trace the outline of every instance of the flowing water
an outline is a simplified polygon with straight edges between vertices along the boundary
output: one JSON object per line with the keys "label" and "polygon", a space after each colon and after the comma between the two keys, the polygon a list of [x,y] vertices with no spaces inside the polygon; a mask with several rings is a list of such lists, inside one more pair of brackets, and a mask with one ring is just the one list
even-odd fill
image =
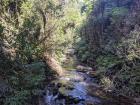
{"label": "flowing water", "polygon": [[100,87],[95,83],[95,79],[93,78],[91,78],[85,73],[74,71],[68,71],[64,76],[59,78],[59,79],[52,81],[47,87],[46,91],[46,95],[44,97],[45,103],[48,105],[118,105],[114,100],[107,96],[106,95],[105,93],[101,91]]}
{"label": "flowing water", "polygon": [[[116,103],[118,102],[113,101],[115,100],[111,98],[106,95],[96,83],[96,78],[91,78],[88,74],[89,71],[83,72],[81,72],[76,69],[75,70],[67,71],[66,71],[64,76],[60,77],[57,79],[53,81],[46,87],[44,99],[46,105],[120,105]],[[71,56],[67,58],[71,59],[74,56]],[[68,63],[64,65],[72,64],[69,62]],[[74,65],[69,65],[72,66]]]}

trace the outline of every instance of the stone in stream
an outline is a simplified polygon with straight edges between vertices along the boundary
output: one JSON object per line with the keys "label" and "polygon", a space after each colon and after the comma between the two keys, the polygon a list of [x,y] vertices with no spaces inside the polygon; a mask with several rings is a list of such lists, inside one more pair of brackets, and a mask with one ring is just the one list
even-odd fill
{"label": "stone in stream", "polygon": [[77,71],[83,72],[92,71],[94,69],[90,67],[81,66],[83,65],[79,65],[76,67]]}

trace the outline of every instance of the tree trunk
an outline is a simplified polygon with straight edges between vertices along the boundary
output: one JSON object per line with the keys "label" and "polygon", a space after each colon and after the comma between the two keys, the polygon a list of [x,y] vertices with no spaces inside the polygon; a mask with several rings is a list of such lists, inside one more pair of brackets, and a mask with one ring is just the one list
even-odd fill
{"label": "tree trunk", "polygon": [[62,76],[64,74],[64,70],[56,59],[51,56],[47,54],[44,54],[44,59],[47,64],[51,70],[55,71],[59,76]]}

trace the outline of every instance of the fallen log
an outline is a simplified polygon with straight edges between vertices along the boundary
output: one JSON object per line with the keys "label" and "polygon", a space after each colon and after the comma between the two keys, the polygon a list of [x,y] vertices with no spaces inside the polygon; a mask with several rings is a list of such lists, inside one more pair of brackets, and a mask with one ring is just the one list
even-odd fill
{"label": "fallen log", "polygon": [[51,56],[47,54],[44,54],[44,60],[51,70],[55,71],[59,76],[65,75],[64,74],[64,70],[57,60]]}

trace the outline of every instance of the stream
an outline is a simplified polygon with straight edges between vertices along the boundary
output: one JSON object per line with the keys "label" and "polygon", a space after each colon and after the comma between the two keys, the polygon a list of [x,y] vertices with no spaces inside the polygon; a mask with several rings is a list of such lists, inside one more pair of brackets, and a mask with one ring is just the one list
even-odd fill
{"label": "stream", "polygon": [[95,79],[93,78],[91,78],[85,73],[80,72],[76,71],[69,71],[64,75],[66,76],[61,77],[58,79],[51,82],[47,87],[46,91],[46,95],[44,96],[44,100],[46,104],[47,105],[120,105],[114,100],[107,96],[106,95],[105,93],[101,91],[100,87],[95,83]]}
{"label": "stream", "polygon": [[[120,105],[113,99],[105,94],[106,93],[102,91],[100,86],[96,84],[96,78],[92,77],[91,78],[88,74],[89,70],[85,70],[84,71],[84,72],[77,69],[72,69],[74,70],[67,70],[63,76],[56,79],[50,82],[51,83],[47,86],[46,86],[44,98],[45,105]],[[74,56],[69,57],[70,58]],[[69,61],[68,64],[70,64]],[[93,71],[91,70],[90,70],[91,72]],[[86,69],[86,67],[84,68]]]}

